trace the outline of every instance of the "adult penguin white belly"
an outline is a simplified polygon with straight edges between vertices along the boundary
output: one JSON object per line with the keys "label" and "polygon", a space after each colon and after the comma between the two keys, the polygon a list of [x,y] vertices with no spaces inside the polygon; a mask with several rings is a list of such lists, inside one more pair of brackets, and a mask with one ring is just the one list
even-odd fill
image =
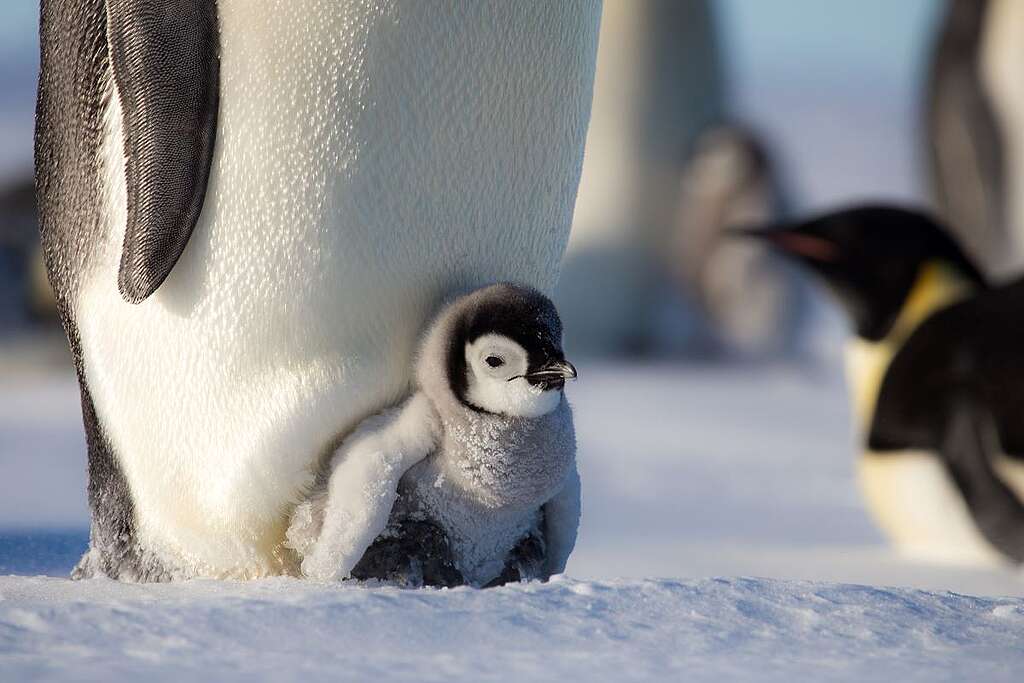
{"label": "adult penguin white belly", "polygon": [[[292,571],[292,559],[281,545],[287,513],[304,492],[324,454],[363,416],[399,399],[407,389],[413,347],[425,321],[447,293],[497,280],[513,280],[551,290],[568,234],[589,110],[600,3],[443,3],[318,0],[218,0],[215,7],[200,0],[170,2],[174,13],[155,18],[134,0],[76,0],[72,9],[44,0],[37,164],[48,263],[79,369],[90,454],[90,501],[93,511],[92,545],[78,572],[144,580],[181,576],[255,576]],[[219,39],[219,62],[195,58]],[[217,143],[203,160],[211,133]]]}

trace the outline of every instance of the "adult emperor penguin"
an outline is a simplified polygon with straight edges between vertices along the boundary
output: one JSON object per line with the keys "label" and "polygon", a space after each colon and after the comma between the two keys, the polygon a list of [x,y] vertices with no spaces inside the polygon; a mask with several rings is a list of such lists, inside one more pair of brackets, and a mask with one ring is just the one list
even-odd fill
{"label": "adult emperor penguin", "polygon": [[513,280],[551,291],[568,235],[589,112],[600,5],[597,0],[550,3],[425,3],[394,0],[42,0],[42,59],[36,133],[37,180],[46,260],[77,367],[88,443],[91,544],[75,573],[144,581],[193,576],[253,577],[295,571],[295,557],[282,545],[288,516],[333,448],[360,419],[398,400],[408,391],[412,351],[425,321],[445,294],[499,280]]}
{"label": "adult emperor penguin", "polygon": [[966,250],[987,273],[1001,277],[1017,273],[1024,264],[1024,137],[1017,132],[1024,113],[1024,89],[1020,85],[1019,73],[1024,60],[1024,4],[1013,0],[948,0],[931,56],[923,121],[927,137],[927,160],[932,194],[940,214]]}
{"label": "adult emperor penguin", "polygon": [[924,214],[892,207],[870,206],[836,212],[785,228],[753,232],[820,274],[850,315],[859,338],[849,351],[849,372],[855,413],[862,429],[865,451],[859,465],[863,493],[875,519],[900,549],[919,556],[958,561],[989,561],[1001,555],[1015,562],[1024,561],[1024,432],[1020,411],[1024,401],[1022,306],[1024,302],[1024,282],[990,290],[983,276],[944,229]]}

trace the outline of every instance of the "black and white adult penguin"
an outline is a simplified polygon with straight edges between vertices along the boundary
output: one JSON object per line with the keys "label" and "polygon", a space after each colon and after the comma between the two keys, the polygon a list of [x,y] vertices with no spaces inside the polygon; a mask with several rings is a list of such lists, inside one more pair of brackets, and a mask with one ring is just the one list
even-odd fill
{"label": "black and white adult penguin", "polygon": [[1024,281],[992,290],[972,261],[942,227],[923,213],[891,207],[870,206],[840,211],[780,229],[752,231],[820,275],[850,315],[858,338],[849,348],[848,367],[854,410],[863,434],[865,450],[859,466],[860,480],[869,510],[898,548],[914,555],[957,561],[989,561],[1000,556],[1024,562],[1024,425],[1020,411],[1024,403],[1024,325]]}
{"label": "black and white adult penguin", "polygon": [[1020,85],[1019,73],[1024,64],[1024,6],[1015,0],[948,0],[930,58],[925,107],[922,108],[931,191],[940,215],[967,251],[987,274],[1001,276],[1017,273],[1024,264],[1024,193],[1018,189],[1024,181],[1024,140],[1017,131],[1024,112],[1024,88]]}
{"label": "black and white adult penguin", "polygon": [[37,184],[47,265],[77,365],[88,442],[92,545],[75,573],[141,580],[194,576],[249,577],[296,571],[295,559],[283,545],[288,515],[333,447],[361,419],[407,394],[416,337],[443,295],[490,282],[513,279],[550,292],[568,236],[589,113],[600,3],[594,0],[547,3],[425,3],[395,0],[42,0],[42,57],[36,133]]}

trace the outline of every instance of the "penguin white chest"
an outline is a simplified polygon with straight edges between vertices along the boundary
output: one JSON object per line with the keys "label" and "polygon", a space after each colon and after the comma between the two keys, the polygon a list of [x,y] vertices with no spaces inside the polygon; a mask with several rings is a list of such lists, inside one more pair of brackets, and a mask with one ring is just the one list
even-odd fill
{"label": "penguin white chest", "polygon": [[333,443],[362,417],[396,400],[406,389],[415,337],[441,296],[455,289],[497,280],[513,280],[548,289],[553,285],[568,234],[587,121],[599,5],[593,2],[523,5],[480,3],[440,8],[426,3],[220,0],[221,80],[217,142],[203,214],[180,260],[159,290],[139,306],[122,302],[117,291],[117,266],[125,219],[121,117],[115,98],[111,98],[101,161],[105,169],[105,246],[90,266],[75,306],[88,385],[101,421],[131,490],[140,540],[187,575],[257,575],[287,570],[289,560],[278,552],[288,510],[310,483],[312,469]]}
{"label": "penguin white chest", "polygon": [[421,509],[445,530],[460,570],[467,581],[475,585],[484,585],[499,575],[510,552],[527,535],[539,527],[542,506],[563,488],[574,461],[575,448],[568,405],[563,398],[551,415],[534,422],[490,416],[445,420],[445,432],[439,452],[414,466],[401,481],[412,507]]}

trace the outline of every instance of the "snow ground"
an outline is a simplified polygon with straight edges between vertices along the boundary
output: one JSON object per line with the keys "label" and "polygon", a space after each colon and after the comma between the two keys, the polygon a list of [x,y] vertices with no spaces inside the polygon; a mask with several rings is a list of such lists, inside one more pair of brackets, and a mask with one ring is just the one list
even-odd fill
{"label": "snow ground", "polygon": [[284,579],[245,583],[199,581],[163,587],[24,576],[34,574],[65,575],[85,541],[84,450],[74,381],[66,375],[8,372],[0,388],[0,530],[0,574],[16,574],[0,578],[0,680],[123,678],[177,679],[199,672],[214,680],[285,677],[436,680],[547,679],[635,680],[676,678],[775,681],[810,674],[817,680],[1009,680],[1024,670],[1024,599],[975,597],[1024,594],[1024,577],[1007,569],[929,565],[901,558],[889,551],[863,511],[853,481],[853,454],[843,383],[836,372],[787,367],[580,363],[581,380],[568,390],[576,414],[584,490],[584,515],[579,544],[568,568],[571,579],[490,590],[418,591],[316,584]]}
{"label": "snow ground", "polygon": [[309,680],[526,681],[733,680],[790,681],[801,673],[815,680],[1018,681],[1024,642],[1024,606],[1020,601],[851,586],[750,579],[574,581],[519,585],[492,590],[404,591],[392,588],[341,588],[285,579],[239,584],[203,581],[175,585],[125,586],[102,580],[74,584],[54,578],[0,578],[0,673],[7,669],[10,681],[30,678],[92,680],[100,672],[120,680]]}

